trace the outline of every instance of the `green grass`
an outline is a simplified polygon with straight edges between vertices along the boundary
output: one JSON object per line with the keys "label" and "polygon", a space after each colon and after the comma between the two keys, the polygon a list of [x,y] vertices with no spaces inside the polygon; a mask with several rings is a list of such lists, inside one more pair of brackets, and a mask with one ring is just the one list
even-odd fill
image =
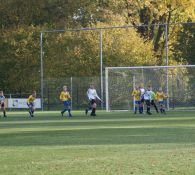
{"label": "green grass", "polygon": [[8,113],[8,118],[0,117],[0,174],[5,175],[74,175],[78,174],[83,175],[127,175],[131,174],[138,175],[195,175],[195,112],[190,112],[186,113],[182,112],[169,112],[166,116],[153,114],[152,116],[142,115],[134,115],[129,112],[111,113],[107,113],[98,111],[98,116],[93,118],[85,116],[83,112],[73,112],[74,117],[71,119],[60,117],[59,112],[37,112],[34,118],[29,119],[27,113],[23,112],[12,112]]}

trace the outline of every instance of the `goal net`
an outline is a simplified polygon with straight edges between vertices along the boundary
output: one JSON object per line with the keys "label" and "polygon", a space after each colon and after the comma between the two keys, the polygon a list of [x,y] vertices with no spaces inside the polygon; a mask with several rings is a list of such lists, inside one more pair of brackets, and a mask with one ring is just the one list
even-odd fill
{"label": "goal net", "polygon": [[106,107],[106,111],[121,110],[133,110],[134,106],[134,101],[131,94],[136,85],[137,86],[143,85],[145,88],[149,85],[151,85],[154,92],[156,92],[161,86],[163,90],[166,94],[170,97],[165,100],[166,108],[169,110],[194,110],[195,108],[195,65],[178,65],[176,66],[153,66],[131,67],[107,67],[105,70],[105,79]]}

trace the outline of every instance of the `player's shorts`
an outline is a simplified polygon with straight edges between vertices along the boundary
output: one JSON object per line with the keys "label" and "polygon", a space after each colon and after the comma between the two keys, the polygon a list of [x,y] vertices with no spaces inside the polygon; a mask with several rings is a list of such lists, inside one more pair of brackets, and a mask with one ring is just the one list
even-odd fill
{"label": "player's shorts", "polygon": [[164,105],[164,101],[159,101],[159,105]]}
{"label": "player's shorts", "polygon": [[34,102],[29,102],[31,103],[27,103],[27,104],[29,108],[33,108],[35,106]]}
{"label": "player's shorts", "polygon": [[151,101],[149,100],[145,100],[146,105],[149,106],[151,105]]}
{"label": "player's shorts", "polygon": [[5,104],[4,102],[1,102],[0,105],[1,108],[4,108]]}
{"label": "player's shorts", "polygon": [[139,105],[140,103],[141,105],[141,101],[139,100],[140,101],[135,101],[135,104]]}
{"label": "player's shorts", "polygon": [[71,106],[71,102],[67,100],[68,101],[64,101],[63,103],[65,108],[66,107],[70,107]]}
{"label": "player's shorts", "polygon": [[144,101],[144,98],[141,98],[141,101],[139,102],[144,103],[145,99]]}
{"label": "player's shorts", "polygon": [[91,106],[92,105],[96,103],[96,100],[95,99],[91,99],[90,102]]}
{"label": "player's shorts", "polygon": [[155,101],[153,100],[151,100],[151,105],[155,105]]}

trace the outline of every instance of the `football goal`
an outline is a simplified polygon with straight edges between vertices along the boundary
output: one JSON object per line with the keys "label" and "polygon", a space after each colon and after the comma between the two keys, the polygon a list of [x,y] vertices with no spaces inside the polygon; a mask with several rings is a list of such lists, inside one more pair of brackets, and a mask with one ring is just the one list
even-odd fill
{"label": "football goal", "polygon": [[106,104],[106,111],[121,110],[133,110],[134,106],[134,101],[131,95],[134,88],[141,85],[145,88],[149,85],[151,85],[154,92],[158,91],[159,87],[162,87],[163,91],[169,97],[165,100],[166,108],[169,110],[195,110],[195,65],[178,65],[174,66],[151,66],[129,67],[106,67],[105,72],[105,82]]}

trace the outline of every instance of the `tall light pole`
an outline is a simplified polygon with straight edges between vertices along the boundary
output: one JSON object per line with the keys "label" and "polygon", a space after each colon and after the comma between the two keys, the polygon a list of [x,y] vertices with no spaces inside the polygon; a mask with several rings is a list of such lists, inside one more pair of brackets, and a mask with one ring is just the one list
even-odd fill
{"label": "tall light pole", "polygon": [[[169,66],[169,62],[168,49],[168,25],[166,22],[165,27],[165,42],[166,56],[166,66]],[[169,76],[168,67],[166,70],[166,92],[168,96],[169,94]],[[169,111],[169,98],[167,98],[167,108]]]}
{"label": "tall light pole", "polygon": [[40,79],[41,78],[40,82],[41,80],[41,108],[43,112],[43,98],[44,100],[43,95],[43,34],[41,31],[40,38],[40,49],[41,53],[40,51],[41,65],[40,69],[41,75]]}
{"label": "tall light pole", "polygon": [[[101,100],[103,101],[104,100],[103,95],[103,53],[102,55],[103,49],[102,47],[103,45],[102,30],[100,30],[100,77],[101,81],[100,79],[101,87]],[[101,103],[101,106],[103,110],[103,103]]]}

